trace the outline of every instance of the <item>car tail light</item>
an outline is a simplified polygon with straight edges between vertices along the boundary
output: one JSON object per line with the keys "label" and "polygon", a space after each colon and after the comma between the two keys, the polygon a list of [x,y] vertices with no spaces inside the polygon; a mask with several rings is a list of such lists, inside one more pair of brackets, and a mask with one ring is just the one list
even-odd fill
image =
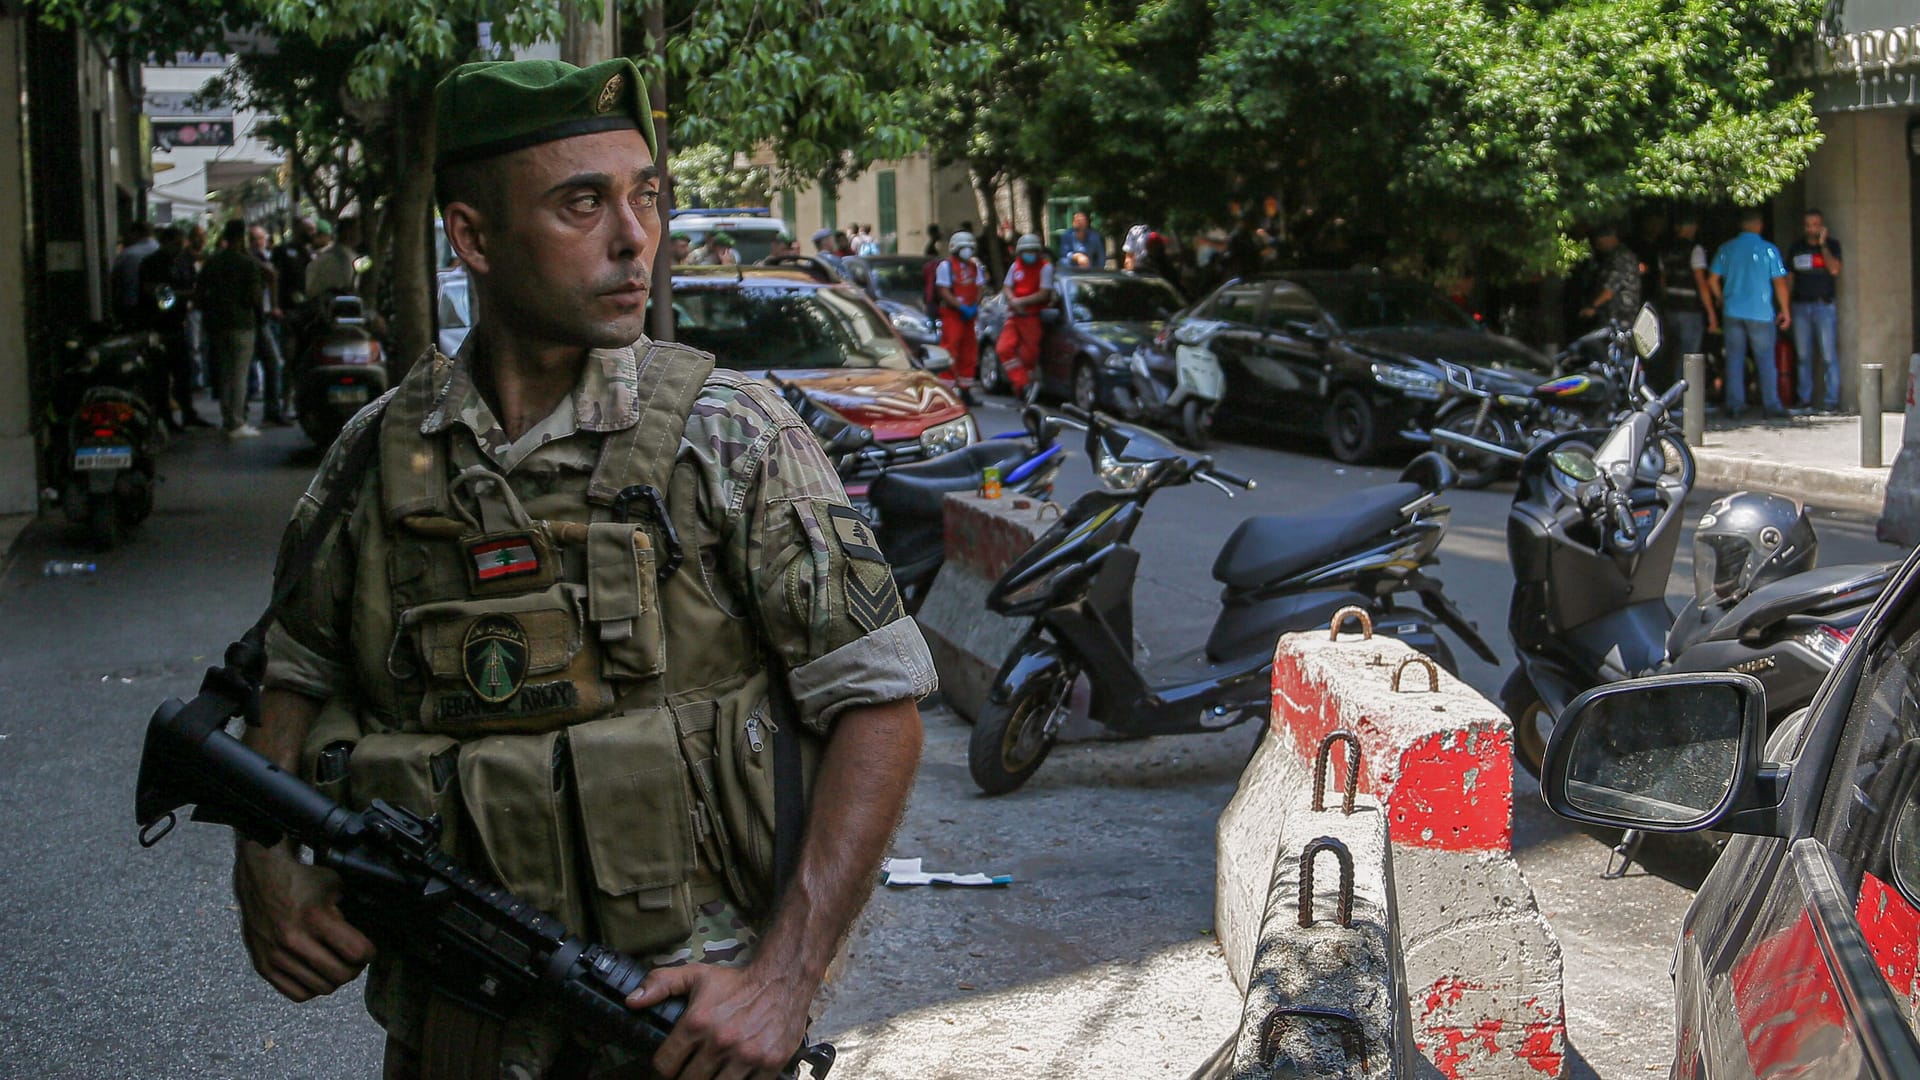
{"label": "car tail light", "polygon": [[1800,641],[1830,665],[1836,665],[1855,634],[1857,627],[1837,627],[1822,625],[1800,636]]}
{"label": "car tail light", "polygon": [[135,411],[131,405],[121,402],[95,402],[81,407],[77,416],[83,424],[97,428],[109,426],[117,427],[128,424],[134,419]]}
{"label": "car tail light", "polygon": [[1153,340],[1155,347],[1162,350],[1166,349],[1171,339],[1173,328],[1171,323],[1161,329]]}

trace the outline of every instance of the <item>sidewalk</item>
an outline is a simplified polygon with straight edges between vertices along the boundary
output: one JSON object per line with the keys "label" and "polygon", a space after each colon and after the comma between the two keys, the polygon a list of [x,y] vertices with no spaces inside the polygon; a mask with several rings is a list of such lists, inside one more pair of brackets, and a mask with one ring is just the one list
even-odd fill
{"label": "sidewalk", "polygon": [[1882,511],[1890,467],[1902,444],[1905,414],[1894,412],[1882,414],[1882,467],[1868,469],[1860,466],[1860,418],[1856,416],[1810,417],[1736,423],[1710,415],[1704,444],[1694,447],[1700,487],[1714,489],[1756,489],[1787,495],[1822,508],[1877,515]]}

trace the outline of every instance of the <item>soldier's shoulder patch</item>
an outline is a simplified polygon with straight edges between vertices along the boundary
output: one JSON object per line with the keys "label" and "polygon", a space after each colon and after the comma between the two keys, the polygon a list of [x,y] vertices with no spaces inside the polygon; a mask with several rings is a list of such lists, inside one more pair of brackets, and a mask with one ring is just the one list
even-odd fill
{"label": "soldier's shoulder patch", "polygon": [[843,555],[839,569],[848,616],[863,630],[869,633],[904,617],[906,613],[889,565],[879,547],[871,525],[858,511],[844,504],[826,503],[824,508],[828,524]]}
{"label": "soldier's shoulder patch", "polygon": [[879,550],[877,539],[868,520],[852,507],[830,502],[825,508],[832,528],[843,550],[852,558],[882,562],[886,561],[884,554]]}

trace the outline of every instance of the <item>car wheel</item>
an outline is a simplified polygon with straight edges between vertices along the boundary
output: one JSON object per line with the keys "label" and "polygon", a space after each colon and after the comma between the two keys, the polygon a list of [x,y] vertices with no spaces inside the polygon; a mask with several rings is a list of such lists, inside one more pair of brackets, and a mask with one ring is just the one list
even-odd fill
{"label": "car wheel", "polygon": [[1075,405],[1084,411],[1092,412],[1099,408],[1099,402],[1097,378],[1091,361],[1084,358],[1076,360],[1072,375],[1072,398]]}
{"label": "car wheel", "polygon": [[1326,432],[1332,455],[1339,461],[1349,464],[1362,464],[1371,458],[1378,449],[1377,419],[1373,407],[1363,392],[1350,387],[1338,391],[1330,404],[1326,421]]}
{"label": "car wheel", "polygon": [[1006,389],[1004,375],[993,340],[989,338],[978,341],[977,377],[981,389],[986,392],[999,393]]}

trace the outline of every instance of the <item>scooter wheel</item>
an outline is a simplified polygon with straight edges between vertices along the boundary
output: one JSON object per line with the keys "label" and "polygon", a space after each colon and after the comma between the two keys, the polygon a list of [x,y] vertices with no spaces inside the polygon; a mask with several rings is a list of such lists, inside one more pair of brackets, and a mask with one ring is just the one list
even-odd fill
{"label": "scooter wheel", "polygon": [[1003,703],[990,699],[975,720],[968,751],[969,770],[977,786],[987,795],[1001,795],[1021,787],[1045,760],[1055,740],[1046,728],[1056,709],[1064,708],[1078,672],[1062,668],[1048,675],[1028,680]]}
{"label": "scooter wheel", "polygon": [[[1515,758],[1524,770],[1537,779],[1541,776],[1547,739],[1555,721],[1555,716],[1528,684],[1518,692],[1502,695],[1503,706],[1513,726]],[[1515,690],[1510,680],[1508,690]]]}
{"label": "scooter wheel", "polygon": [[88,532],[96,550],[103,552],[110,550],[119,544],[123,537],[124,530],[119,509],[113,500],[102,498],[95,498],[89,507],[87,523]]}
{"label": "scooter wheel", "polygon": [[1211,407],[1196,399],[1189,399],[1182,405],[1181,420],[1183,437],[1189,448],[1199,451],[1209,449],[1212,423]]}

